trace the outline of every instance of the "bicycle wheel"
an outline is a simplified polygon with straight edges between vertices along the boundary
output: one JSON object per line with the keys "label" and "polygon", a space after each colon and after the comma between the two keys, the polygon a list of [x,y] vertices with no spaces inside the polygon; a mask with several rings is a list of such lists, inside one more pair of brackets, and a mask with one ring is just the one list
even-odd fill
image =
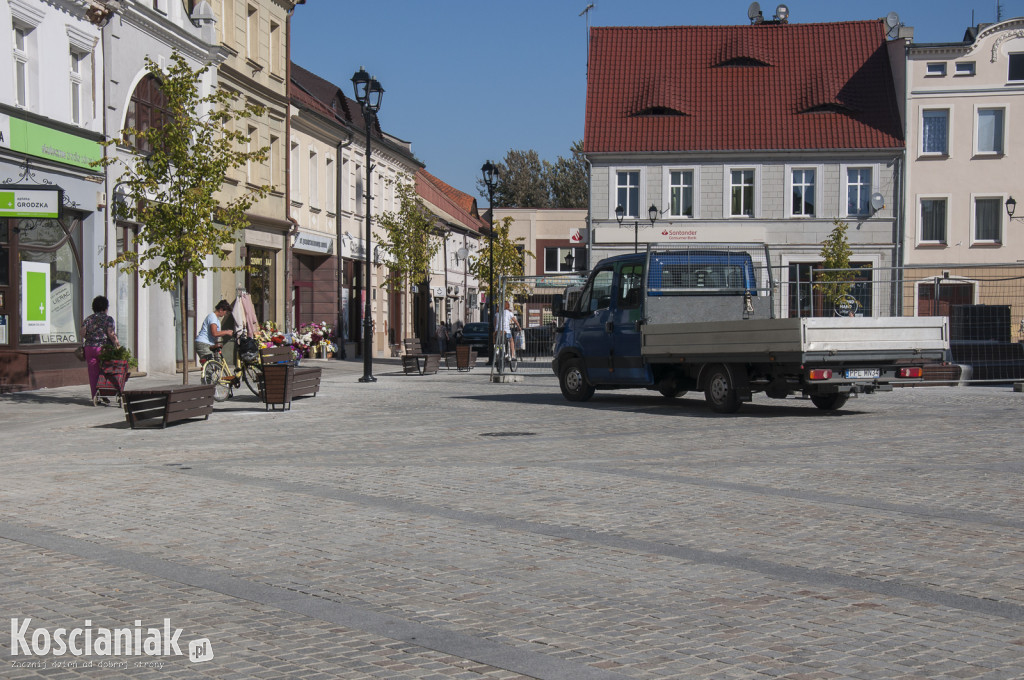
{"label": "bicycle wheel", "polygon": [[216,361],[211,360],[206,363],[203,368],[201,380],[202,384],[211,384],[215,386],[214,395],[215,401],[220,402],[225,401],[230,395],[230,386],[223,381],[224,373],[224,368],[222,364]]}
{"label": "bicycle wheel", "polygon": [[262,371],[260,365],[253,363],[243,362],[243,378],[246,385],[251,392],[258,397],[259,395],[259,384],[262,378]]}
{"label": "bicycle wheel", "polygon": [[493,352],[494,356],[494,365],[496,370],[499,374],[503,373],[505,360],[505,351],[502,345],[499,344],[494,346]]}

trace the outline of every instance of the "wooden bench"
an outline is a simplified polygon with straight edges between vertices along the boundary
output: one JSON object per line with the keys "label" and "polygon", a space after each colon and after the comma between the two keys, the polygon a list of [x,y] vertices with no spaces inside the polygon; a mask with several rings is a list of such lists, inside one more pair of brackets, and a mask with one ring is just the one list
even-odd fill
{"label": "wooden bench", "polygon": [[309,396],[316,396],[319,389],[322,375],[322,368],[318,367],[295,367],[294,372],[292,394],[293,397]]}
{"label": "wooden bench", "polygon": [[162,428],[166,428],[167,424],[200,417],[206,419],[213,410],[215,385],[165,385],[144,389],[123,391],[122,398],[127,420],[131,428],[135,429],[141,425],[158,425]]}

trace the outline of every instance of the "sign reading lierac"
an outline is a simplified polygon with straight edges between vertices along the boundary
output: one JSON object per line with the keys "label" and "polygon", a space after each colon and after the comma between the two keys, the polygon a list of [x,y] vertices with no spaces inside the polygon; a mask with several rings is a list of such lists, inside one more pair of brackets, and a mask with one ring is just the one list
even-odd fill
{"label": "sign reading lierac", "polygon": [[102,158],[102,148],[99,142],[84,138],[0,113],[0,147],[68,165],[92,169],[92,163]]}
{"label": "sign reading lierac", "polygon": [[59,218],[59,214],[61,203],[61,191],[58,187],[48,188],[27,188],[16,185],[0,185],[0,218],[9,217]]}

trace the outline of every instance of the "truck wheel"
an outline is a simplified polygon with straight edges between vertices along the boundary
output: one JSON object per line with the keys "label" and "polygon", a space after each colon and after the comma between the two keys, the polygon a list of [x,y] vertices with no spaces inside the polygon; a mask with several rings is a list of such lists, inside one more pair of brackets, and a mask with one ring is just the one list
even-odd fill
{"label": "truck wheel", "polygon": [[705,382],[705,397],[708,404],[713,411],[720,413],[735,413],[740,407],[741,403],[728,370],[722,365],[715,365],[709,368]]}
{"label": "truck wheel", "polygon": [[593,396],[595,388],[588,383],[585,375],[582,360],[578,359],[570,359],[565,361],[559,376],[560,387],[564,397],[571,401],[587,401]]}
{"label": "truck wheel", "polygon": [[834,394],[814,395],[811,396],[812,403],[819,409],[827,411],[832,411],[840,409],[846,404],[849,399],[849,393],[832,393]]}

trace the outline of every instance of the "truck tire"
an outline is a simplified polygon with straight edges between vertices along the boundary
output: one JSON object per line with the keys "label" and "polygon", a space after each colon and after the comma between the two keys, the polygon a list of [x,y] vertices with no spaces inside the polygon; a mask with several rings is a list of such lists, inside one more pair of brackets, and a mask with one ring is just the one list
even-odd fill
{"label": "truck tire", "polygon": [[559,375],[559,383],[563,395],[567,400],[583,402],[588,400],[593,396],[595,389],[586,379],[582,360],[577,358],[565,360]]}
{"label": "truck tire", "polygon": [[735,413],[740,407],[741,403],[730,373],[725,366],[720,364],[709,366],[705,380],[705,399],[712,410],[718,413]]}
{"label": "truck tire", "polygon": [[813,395],[810,397],[813,404],[819,409],[827,411],[834,411],[840,409],[846,404],[849,399],[849,393],[831,393],[833,394]]}

